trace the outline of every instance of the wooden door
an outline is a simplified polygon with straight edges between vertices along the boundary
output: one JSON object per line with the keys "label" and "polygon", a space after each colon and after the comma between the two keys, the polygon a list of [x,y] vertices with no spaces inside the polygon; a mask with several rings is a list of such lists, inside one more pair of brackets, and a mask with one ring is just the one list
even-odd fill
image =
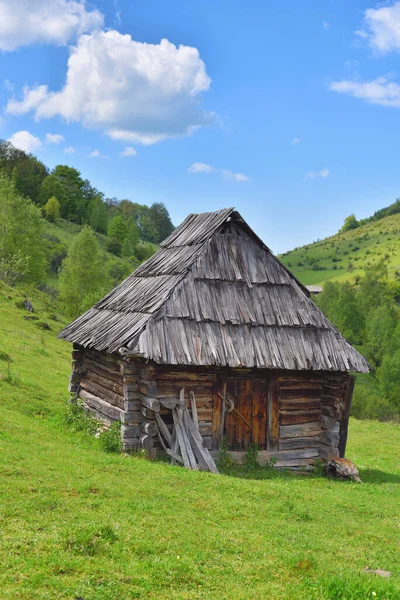
{"label": "wooden door", "polygon": [[266,378],[247,379],[235,377],[229,377],[220,381],[218,392],[224,397],[225,392],[234,405],[234,410],[227,412],[223,409],[223,401],[220,402],[220,430],[230,450],[235,451],[246,451],[250,443],[257,443],[260,450],[265,450],[267,446],[267,406],[268,382]]}

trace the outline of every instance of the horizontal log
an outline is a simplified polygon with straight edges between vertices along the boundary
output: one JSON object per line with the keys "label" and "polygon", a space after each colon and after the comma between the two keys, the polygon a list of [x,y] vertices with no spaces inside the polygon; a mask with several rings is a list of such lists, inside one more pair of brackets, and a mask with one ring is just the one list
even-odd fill
{"label": "horizontal log", "polygon": [[84,409],[86,413],[92,416],[92,417],[108,426],[115,422],[115,421],[97,410],[88,406],[88,405],[84,404]]}
{"label": "horizontal log", "polygon": [[126,452],[137,452],[140,448],[140,442],[139,438],[128,438],[122,440],[123,451]]}
{"label": "horizontal log", "polygon": [[139,426],[140,425],[121,425],[121,439],[133,438],[137,438],[141,436],[142,432]]}
{"label": "horizontal log", "polygon": [[90,380],[83,378],[80,383],[81,387],[90,393],[122,409],[123,407],[123,397],[115,393],[110,391]]}
{"label": "horizontal log", "polygon": [[140,400],[140,399],[142,396],[141,392],[137,391],[127,391],[125,392],[124,393],[124,399],[127,400]]}
{"label": "horizontal log", "polygon": [[120,368],[120,364],[122,364],[122,359],[114,355],[103,352],[100,352],[92,349],[86,348],[84,351],[86,356],[97,362],[101,362],[107,365],[115,365],[115,368]]}
{"label": "horizontal log", "polygon": [[321,403],[320,398],[311,398],[295,397],[297,398],[285,399],[281,399],[279,403],[280,409],[285,411],[298,410],[315,410],[320,408]]}
{"label": "horizontal log", "polygon": [[338,447],[340,437],[338,433],[335,433],[328,430],[326,430],[321,433],[320,438],[321,444],[322,444],[333,447]]}
{"label": "horizontal log", "polygon": [[159,412],[160,410],[160,404],[158,400],[154,398],[142,395],[141,402],[143,406],[154,411],[155,412]]}
{"label": "horizontal log", "polygon": [[304,437],[281,439],[279,441],[279,450],[301,449],[304,448],[314,448],[314,447],[318,448],[320,445],[319,435],[314,437]]}
{"label": "horizontal log", "polygon": [[146,408],[147,407],[142,406],[140,411],[143,416],[147,419],[154,419],[156,413],[150,409]]}
{"label": "horizontal log", "polygon": [[282,438],[310,437],[320,435],[322,430],[318,422],[312,422],[299,425],[292,425],[280,426],[279,431],[279,437]]}
{"label": "horizontal log", "polygon": [[121,423],[125,425],[136,425],[140,424],[143,420],[143,416],[141,412],[139,411],[128,411],[130,412],[121,411]]}
{"label": "horizontal log", "polygon": [[275,466],[276,468],[309,467],[314,466],[317,461],[316,457],[311,459],[289,460],[280,460],[276,462]]}
{"label": "horizontal log", "polygon": [[324,415],[329,416],[335,419],[340,419],[341,415],[341,413],[340,406],[326,405],[322,405],[321,408],[321,414]]}
{"label": "horizontal log", "polygon": [[316,410],[294,411],[280,411],[279,419],[281,425],[288,425],[303,424],[307,423],[314,422],[319,418],[320,414],[320,409]]}
{"label": "horizontal log", "polygon": [[138,383],[139,391],[146,396],[153,397],[157,396],[157,385],[156,381],[152,381],[141,379],[140,379]]}
{"label": "horizontal log", "polygon": [[111,369],[107,366],[102,363],[96,362],[86,357],[82,360],[82,364],[86,370],[94,372],[103,377],[110,379],[115,382],[122,386],[122,378],[119,372],[119,370],[115,370]]}
{"label": "horizontal log", "polygon": [[88,406],[98,411],[111,419],[115,421],[120,419],[123,412],[120,408],[112,405],[100,398],[88,392],[84,389],[81,389],[79,395],[85,402]]}
{"label": "horizontal log", "polygon": [[135,411],[140,411],[142,406],[140,400],[138,399],[136,400],[125,400],[124,403],[124,409],[126,412]]}
{"label": "horizontal log", "polygon": [[82,379],[93,382],[108,390],[121,396],[123,396],[123,392],[122,385],[118,384],[113,380],[106,377],[108,376],[102,376],[95,372],[91,370],[87,370],[83,376]]}
{"label": "horizontal log", "polygon": [[334,458],[338,458],[339,456],[339,452],[338,448],[331,447],[327,446],[321,446],[319,450],[320,454],[320,458],[323,460],[330,460]]}
{"label": "horizontal log", "polygon": [[333,431],[331,432],[339,434],[340,426],[340,422],[336,419],[332,419],[332,418],[325,415],[321,415],[319,419],[320,424],[322,429]]}
{"label": "horizontal log", "polygon": [[148,435],[154,438],[157,434],[157,427],[155,421],[145,421],[141,423],[140,428],[143,433]]}
{"label": "horizontal log", "polygon": [[140,446],[146,449],[150,449],[153,448],[153,441],[152,437],[146,434],[144,434],[140,436],[139,441]]}

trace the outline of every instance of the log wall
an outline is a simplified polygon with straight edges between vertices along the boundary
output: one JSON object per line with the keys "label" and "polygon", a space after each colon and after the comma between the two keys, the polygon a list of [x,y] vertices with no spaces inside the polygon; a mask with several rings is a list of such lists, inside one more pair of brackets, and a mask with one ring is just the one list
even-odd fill
{"label": "log wall", "polygon": [[[265,440],[264,449],[258,454],[261,463],[273,458],[277,467],[302,468],[312,467],[319,458],[324,460],[344,455],[347,436],[347,424],[354,382],[352,377],[344,373],[290,372],[277,372],[242,370],[193,369],[173,366],[162,366],[136,358],[125,358],[75,346],[73,352],[73,367],[69,389],[83,399],[88,410],[106,423],[121,420],[121,437],[124,451],[129,452],[145,448],[152,457],[161,449],[155,421],[155,412],[159,412],[167,427],[172,428],[172,419],[169,401],[178,399],[181,391],[184,387],[186,404],[190,408],[190,391],[194,392],[199,422],[199,427],[205,446],[217,452],[223,437],[229,429],[223,428],[221,414],[222,409],[221,392],[224,388],[224,382],[239,376],[251,386],[254,381],[265,381],[265,415],[259,420],[266,432],[257,432],[257,436]],[[243,462],[246,451],[230,453],[237,462]]]}

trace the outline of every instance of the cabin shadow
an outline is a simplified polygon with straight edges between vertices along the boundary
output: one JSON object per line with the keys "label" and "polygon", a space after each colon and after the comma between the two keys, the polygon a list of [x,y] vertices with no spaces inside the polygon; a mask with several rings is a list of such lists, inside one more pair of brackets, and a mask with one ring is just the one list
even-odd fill
{"label": "cabin shadow", "polygon": [[362,483],[385,483],[400,484],[400,474],[390,473],[386,472],[376,469],[371,469],[368,468],[359,470]]}

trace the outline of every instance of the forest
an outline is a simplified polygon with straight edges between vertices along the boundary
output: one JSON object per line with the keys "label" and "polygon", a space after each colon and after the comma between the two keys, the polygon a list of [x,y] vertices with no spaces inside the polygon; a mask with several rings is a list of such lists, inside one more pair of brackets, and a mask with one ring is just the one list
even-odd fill
{"label": "forest", "polygon": [[[69,317],[75,317],[90,306],[135,269],[144,260],[153,254],[157,248],[157,244],[170,234],[174,228],[166,207],[161,203],[153,203],[150,207],[125,199],[107,198],[74,168],[66,165],[57,165],[51,171],[36,157],[13,147],[10,142],[0,140],[0,210],[1,220],[0,243],[0,278],[11,286],[20,282],[33,284],[50,293]],[[63,231],[69,232],[68,241],[61,239]]]}

